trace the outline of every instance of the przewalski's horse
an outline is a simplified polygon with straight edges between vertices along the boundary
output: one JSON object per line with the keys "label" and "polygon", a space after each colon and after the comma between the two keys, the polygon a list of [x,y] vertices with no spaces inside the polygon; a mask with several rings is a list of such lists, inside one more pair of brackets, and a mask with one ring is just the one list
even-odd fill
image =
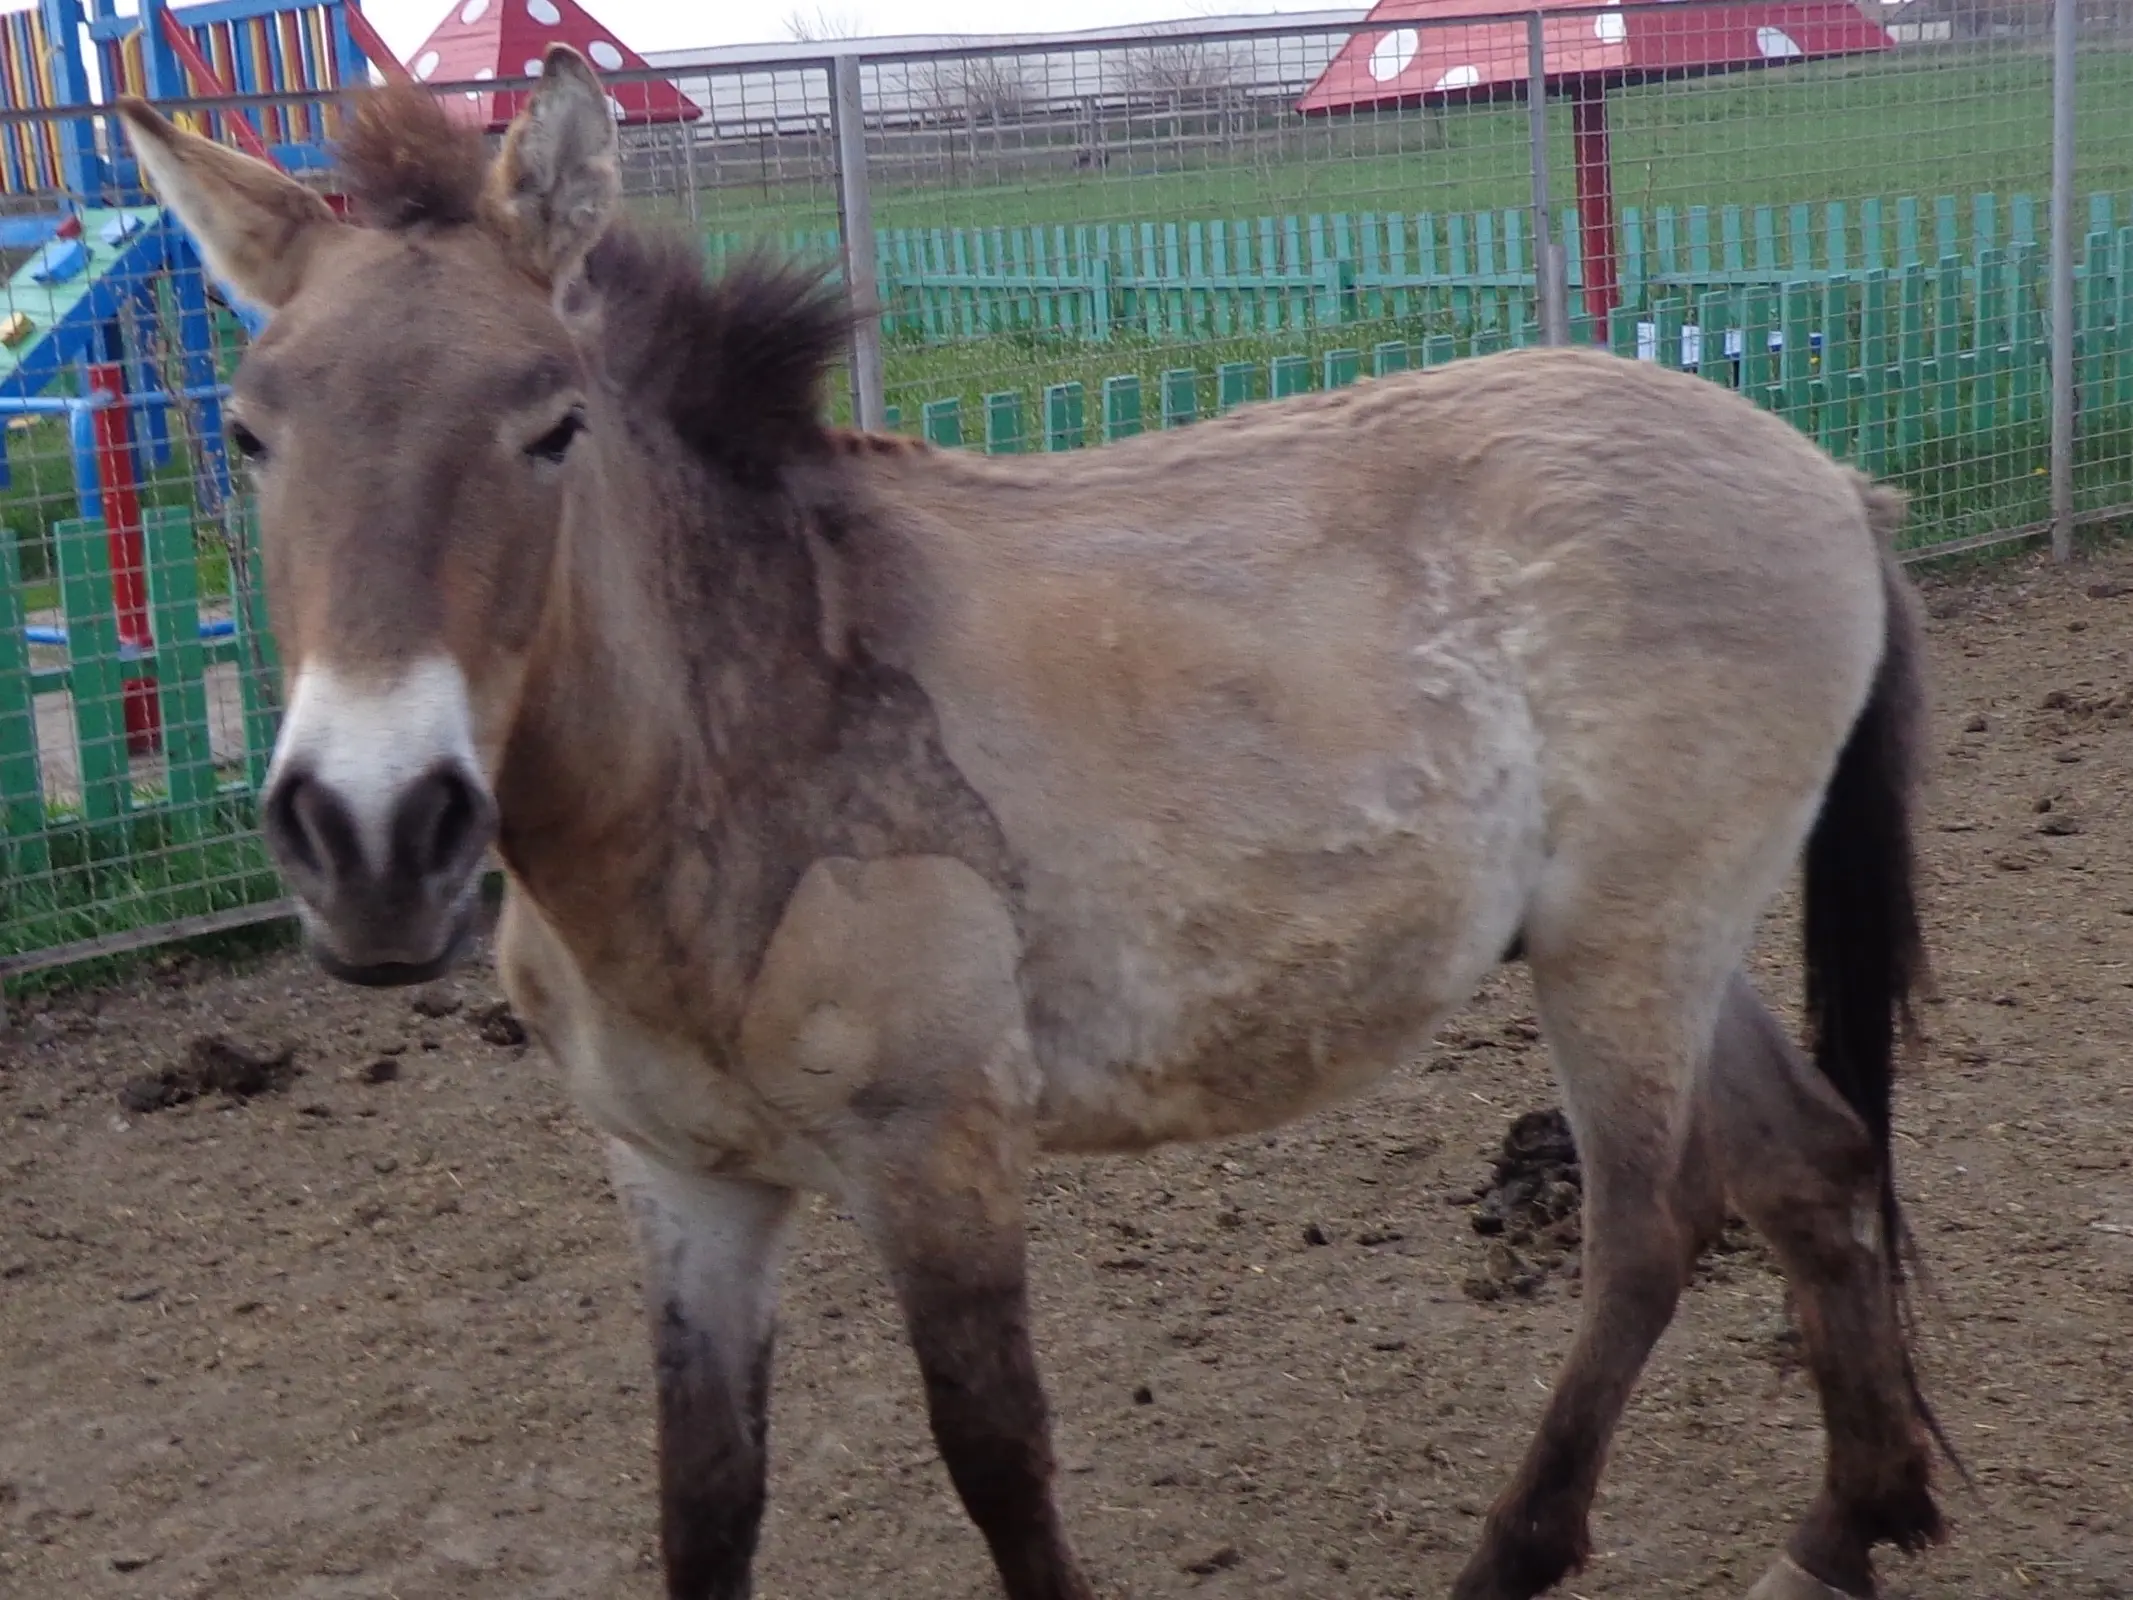
{"label": "przewalski's horse", "polygon": [[[827,430],[817,394],[846,315],[818,279],[758,262],[707,283],[696,252],[618,221],[617,143],[602,88],[577,56],[558,50],[495,162],[417,90],[363,99],[343,151],[358,224],[280,174],[124,105],[143,168],[227,282],[274,313],[234,378],[233,435],[252,465],[290,694],[263,815],[318,958],[342,979],[396,984],[441,972],[465,946],[492,837],[511,879],[497,953],[506,988],[602,1131],[643,1240],[656,1355],[665,1579],[673,1597],[745,1596],[763,1506],[775,1275],[797,1191],[840,1195],[886,1261],[915,1346],[939,1450],[1013,1600],[1086,1600],[1060,1512],[1025,1294],[1024,1189],[1039,1151],[1126,1151],[1269,1128],[1379,1079],[1512,954],[1528,960],[1588,1179],[1582,1322],[1537,1434],[1455,1588],[1459,1600],[1524,1600],[1576,1568],[1608,1439],[1727,1196],[1771,1239],[1789,1275],[1829,1431],[1826,1482],[1759,1596],[1869,1595],[1876,1542],[1918,1547],[1942,1530],[1900,1310],[1889,1126],[1894,1040],[1921,962],[1908,813],[1920,674],[1913,601],[1883,552],[1899,503],[1719,386],[1588,351],[1507,353],[1058,458],[989,459]],[[1811,1064],[1738,973],[1759,916],[1803,851]]]}

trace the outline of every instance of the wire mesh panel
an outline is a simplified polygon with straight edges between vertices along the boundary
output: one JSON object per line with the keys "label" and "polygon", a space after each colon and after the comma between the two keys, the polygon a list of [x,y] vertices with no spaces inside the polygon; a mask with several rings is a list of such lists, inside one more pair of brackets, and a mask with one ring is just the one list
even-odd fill
{"label": "wire mesh panel", "polygon": [[[888,416],[893,426],[988,450],[1068,448],[1330,384],[1538,340],[1542,325],[1539,232],[1561,244],[1571,335],[1737,386],[1844,457],[1913,491],[1912,543],[1962,542],[2042,520],[2048,509],[2047,209],[2050,181],[2051,63],[2045,35],[1951,11],[1881,28],[1844,0],[1778,7],[1739,4],[1547,7],[1541,20],[1414,21],[1384,30],[1186,33],[1051,48],[868,58],[862,74]],[[2129,112],[2100,25],[2082,140],[2106,143]],[[2080,205],[2097,230],[2127,210],[2127,186],[2106,160],[2085,167]],[[1547,213],[1537,229],[1531,88],[1546,94]],[[2083,453],[2083,506],[2113,493],[2106,455]],[[2109,258],[2083,277],[2091,301],[2119,280]],[[2119,340],[2114,321],[2083,335],[2092,362]]]}
{"label": "wire mesh panel", "polygon": [[[1607,334],[1617,352],[1698,371],[1742,390],[1840,455],[1912,492],[1911,544],[1948,544],[2044,520],[2049,510],[2048,208],[2050,191],[2051,65],[2047,39],[1948,20],[1909,23],[1888,36],[1840,4],[1818,19],[1809,7],[1763,22],[1752,7],[1669,7],[1625,15],[1630,40],[1693,67],[1627,72],[1605,108],[1619,221],[1621,307]],[[1665,20],[1663,42],[1640,31]]]}
{"label": "wire mesh panel", "polygon": [[664,75],[706,114],[695,122],[622,131],[625,193],[638,214],[679,222],[701,236],[714,265],[761,246],[829,265],[838,260],[839,238],[829,74],[821,62],[800,62],[764,68],[688,69]]}
{"label": "wire mesh panel", "polygon": [[220,389],[243,332],[206,278],[191,242],[158,207],[47,191],[8,219],[0,295],[0,419],[5,419],[0,552],[0,815],[7,859],[0,883],[0,964],[87,942],[122,946],[178,924],[209,923],[280,894],[255,831],[252,795],[272,740],[276,686],[246,508],[224,449]]}

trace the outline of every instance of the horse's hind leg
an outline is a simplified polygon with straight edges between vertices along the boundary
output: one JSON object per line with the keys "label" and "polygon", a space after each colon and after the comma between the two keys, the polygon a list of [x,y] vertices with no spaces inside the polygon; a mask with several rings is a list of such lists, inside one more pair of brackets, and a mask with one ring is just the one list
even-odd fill
{"label": "horse's hind leg", "polygon": [[1611,1436],[1650,1352],[1672,1318],[1706,1221],[1684,1176],[1692,1088],[1721,985],[1722,969],[1684,994],[1656,992],[1649,974],[1688,965],[1654,950],[1644,962],[1586,950],[1568,955],[1541,945],[1531,951],[1539,1004],[1584,1172],[1584,1293],[1574,1343],[1519,1470],[1487,1516],[1480,1545],[1453,1589],[1454,1600],[1529,1600],[1581,1565],[1589,1552],[1588,1515]]}
{"label": "horse's hind leg", "polygon": [[1893,1282],[1878,1230],[1879,1165],[1865,1127],[1772,1017],[1746,978],[1736,973],[1727,991],[1698,1107],[1735,1204],[1776,1251],[1790,1285],[1809,1365],[1823,1408],[1828,1444],[1825,1485],[1788,1543],[1788,1554],[1754,1591],[1755,1600],[1827,1600],[1875,1593],[1869,1550],[1879,1541],[1914,1550],[1938,1537],[1942,1524],[1929,1487],[1930,1451],[1915,1398]]}

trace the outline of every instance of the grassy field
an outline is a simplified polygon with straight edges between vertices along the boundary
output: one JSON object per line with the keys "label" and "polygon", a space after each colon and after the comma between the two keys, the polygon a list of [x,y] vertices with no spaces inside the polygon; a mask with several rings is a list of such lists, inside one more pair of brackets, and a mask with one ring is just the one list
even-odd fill
{"label": "grassy field", "polygon": [[[2051,68],[2041,52],[1981,48],[1973,52],[1918,52],[1897,61],[1838,61],[1622,89],[1609,98],[1615,197],[1620,206],[1813,202],[1869,195],[2049,191]],[[1527,113],[1521,104],[1295,122],[1277,158],[1180,164],[1158,143],[1116,150],[1108,169],[955,187],[872,186],[877,227],[982,226],[1246,217],[1305,211],[1471,211],[1522,205],[1530,200]],[[2133,53],[2091,51],[2082,59],[2076,131],[2083,190],[2133,187]],[[826,182],[705,192],[698,208],[706,230],[769,233],[835,227],[834,202]],[[1573,190],[1568,109],[1558,105],[1552,118],[1551,174],[1558,201]]]}

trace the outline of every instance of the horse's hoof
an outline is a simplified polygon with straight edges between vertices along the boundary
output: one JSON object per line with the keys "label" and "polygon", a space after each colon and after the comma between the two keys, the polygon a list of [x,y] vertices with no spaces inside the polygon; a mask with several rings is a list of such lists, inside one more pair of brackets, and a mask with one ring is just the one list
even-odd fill
{"label": "horse's hoof", "polygon": [[1862,1600],[1855,1596],[1826,1584],[1811,1576],[1788,1556],[1781,1556],[1748,1593],[1746,1600]]}

